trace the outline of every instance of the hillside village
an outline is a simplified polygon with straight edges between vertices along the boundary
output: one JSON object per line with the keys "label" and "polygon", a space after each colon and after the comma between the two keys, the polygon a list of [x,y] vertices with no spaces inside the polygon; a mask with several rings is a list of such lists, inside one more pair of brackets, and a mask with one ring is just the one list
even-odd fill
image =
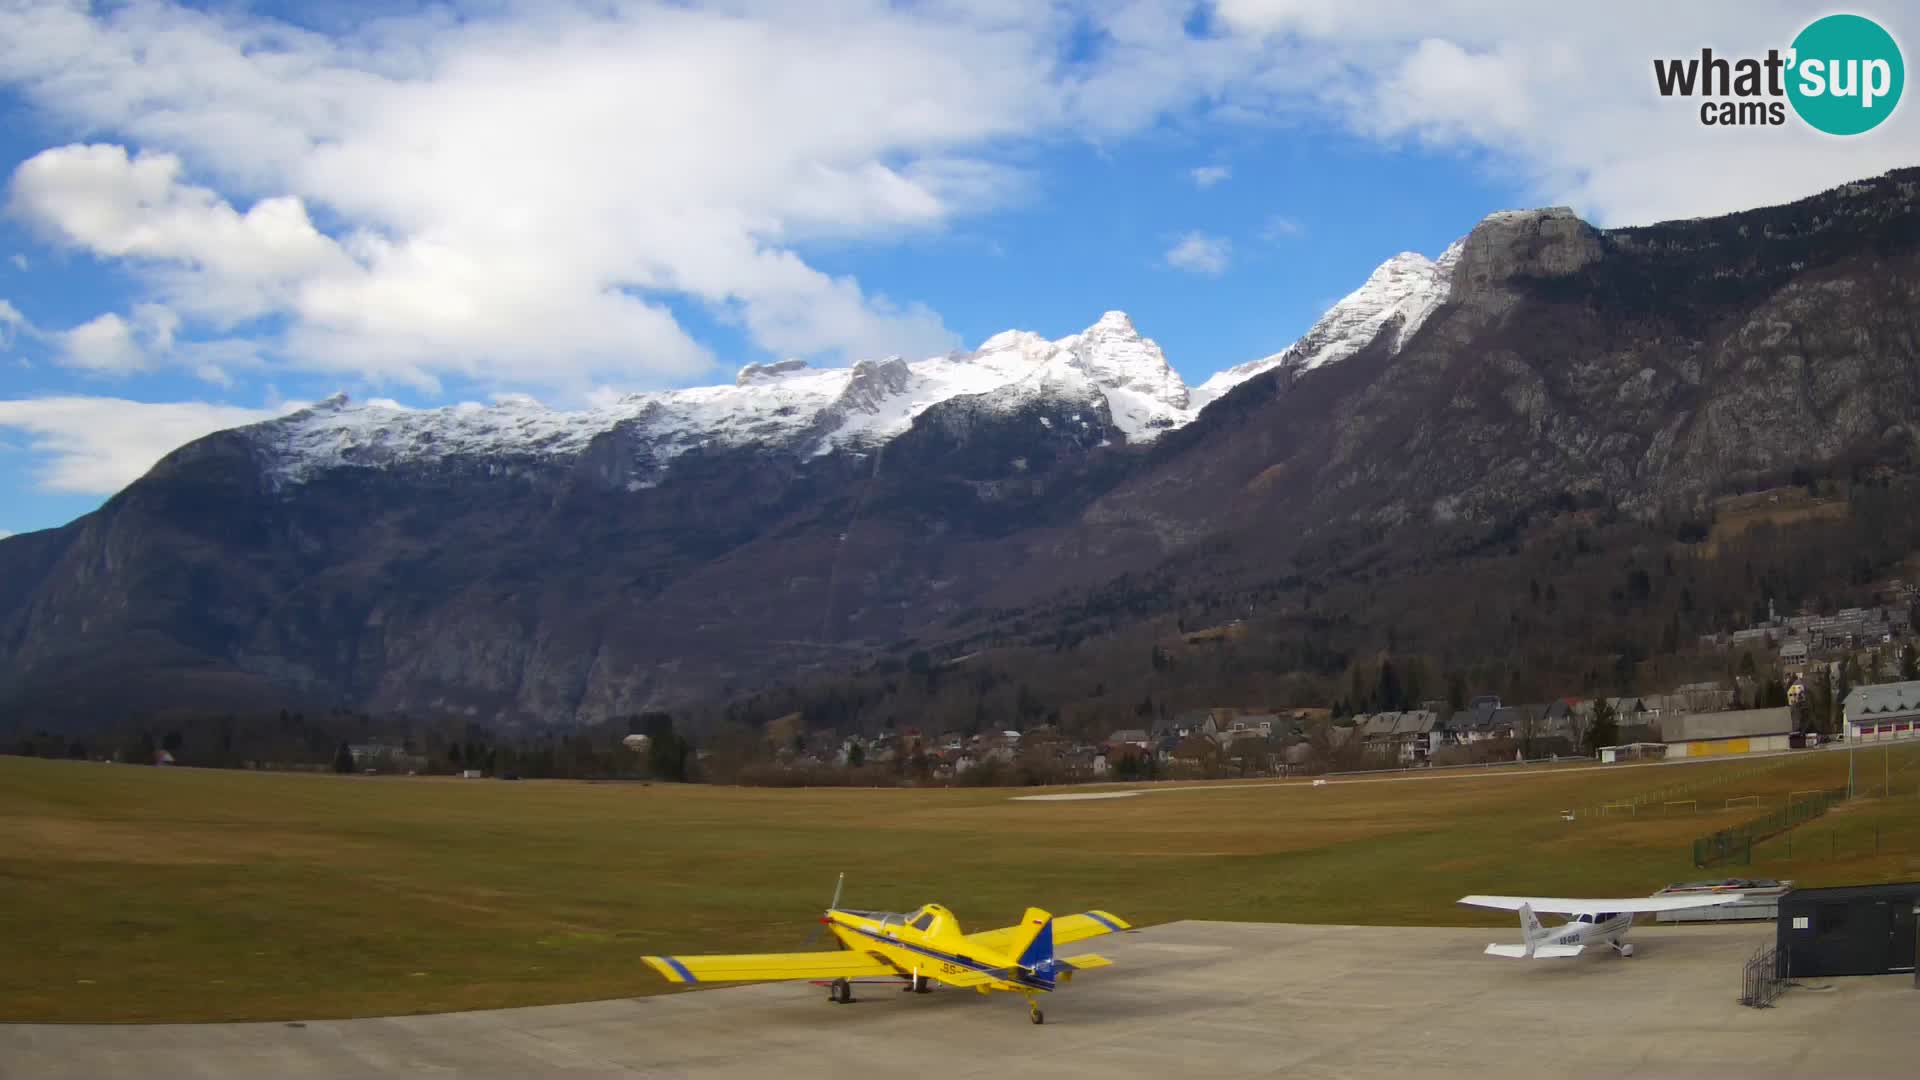
{"label": "hillside village", "polygon": [[[1348,700],[1315,707],[1231,703],[1181,709],[1143,701],[1126,725],[1067,723],[1043,713],[953,731],[904,714],[881,731],[853,733],[809,723],[806,712],[788,712],[759,727],[705,735],[675,735],[672,717],[660,712],[622,719],[588,731],[515,740],[493,737],[471,724],[397,726],[370,716],[281,714],[266,738],[246,741],[234,716],[213,716],[133,733],[118,743],[33,733],[9,748],[22,755],[249,768],[333,769],[340,772],[451,773],[473,778],[535,776],[685,779],[764,785],[914,784],[1017,785],[1169,778],[1266,777],[1377,769],[1421,769],[1575,757],[1605,761],[1778,751],[1841,740],[1920,739],[1920,650],[1915,628],[1920,589],[1894,580],[1876,588],[1880,603],[1828,613],[1767,611],[1767,617],[1739,630],[1700,638],[1693,660],[1725,673],[1651,693],[1563,697],[1512,703],[1500,695],[1467,696],[1456,681],[1447,700],[1427,699],[1406,688],[1384,694],[1387,663],[1370,670],[1382,688],[1355,678]],[[1246,625],[1232,621],[1181,632],[1159,648],[1203,648],[1243,641]],[[1352,710],[1348,702],[1369,702],[1373,711]],[[336,729],[355,733],[337,743]],[[1412,707],[1379,709],[1384,701]]]}
{"label": "hillside village", "polygon": [[[1699,638],[1702,653],[1724,652],[1741,673],[1727,679],[1685,683],[1655,694],[1563,698],[1515,705],[1489,694],[1460,704],[1424,700],[1418,708],[1338,715],[1334,709],[1225,706],[1183,711],[1098,737],[1071,736],[1051,724],[976,733],[932,732],[909,726],[872,736],[800,732],[798,714],[772,724],[776,764],[785,769],[856,769],[891,772],[916,781],[973,783],[1064,782],[1166,777],[1273,776],[1373,768],[1400,769],[1577,757],[1611,760],[1746,753],[1804,747],[1839,738],[1920,738],[1920,654],[1915,647],[1914,612],[1920,586],[1893,580],[1877,590],[1887,603],[1822,613],[1769,614],[1767,619],[1740,630]],[[1186,643],[1234,639],[1240,626],[1229,623],[1183,634]]]}
{"label": "hillside village", "polygon": [[[1360,769],[1416,768],[1596,756],[1605,761],[1763,752],[1817,745],[1828,737],[1806,731],[1797,693],[1793,705],[1729,709],[1739,691],[1698,683],[1664,694],[1509,705],[1490,695],[1457,710],[1435,701],[1421,708],[1330,719],[1323,710],[1258,711],[1227,707],[1193,712],[1152,728],[1118,729],[1099,742],[1066,737],[1050,725],[969,735],[923,733],[912,728],[872,737],[846,736],[818,749],[783,751],[776,756],[782,765],[881,769],[938,782],[1065,782],[1173,777],[1280,776]],[[1920,679],[1855,688],[1844,701],[1850,738],[1920,738]],[[1603,746],[1593,739],[1602,729],[1613,732]]]}

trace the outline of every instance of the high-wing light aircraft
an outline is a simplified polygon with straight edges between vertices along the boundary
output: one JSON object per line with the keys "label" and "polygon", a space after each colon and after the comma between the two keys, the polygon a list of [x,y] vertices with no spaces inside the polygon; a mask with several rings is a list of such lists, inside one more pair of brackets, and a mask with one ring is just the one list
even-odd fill
{"label": "high-wing light aircraft", "polygon": [[[1582,899],[1473,895],[1461,898],[1460,904],[1518,912],[1523,931],[1524,945],[1488,944],[1485,953],[1504,957],[1542,959],[1578,956],[1590,942],[1601,941],[1626,958],[1634,955],[1634,946],[1624,941],[1636,914],[1715,906],[1744,899],[1742,893],[1718,893],[1705,895],[1677,895],[1614,899]],[[1542,926],[1535,911],[1568,916],[1566,922],[1557,926]]]}
{"label": "high-wing light aircraft", "polygon": [[694,956],[647,956],[643,961],[674,983],[801,980],[828,986],[830,1001],[842,1004],[853,1001],[852,980],[874,977],[905,980],[902,990],[926,993],[934,984],[975,989],[983,995],[997,990],[1025,995],[1033,1024],[1045,1022],[1037,995],[1053,991],[1080,970],[1110,965],[1110,960],[1093,954],[1056,958],[1055,947],[1130,928],[1130,924],[1108,912],[1094,911],[1057,917],[1039,908],[1028,908],[1017,925],[966,934],[951,912],[938,904],[927,904],[908,914],[838,909],[839,889],[821,921],[840,945],[840,951]]}

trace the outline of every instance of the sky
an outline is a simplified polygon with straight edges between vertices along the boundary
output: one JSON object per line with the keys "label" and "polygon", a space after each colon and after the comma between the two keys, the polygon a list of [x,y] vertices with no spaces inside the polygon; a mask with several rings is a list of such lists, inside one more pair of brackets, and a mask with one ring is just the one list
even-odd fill
{"label": "sky", "polygon": [[[1123,309],[1189,382],[1283,348],[1384,259],[1405,250],[1434,255],[1493,210],[1565,204],[1604,228],[1784,202],[1920,160],[1920,106],[1906,104],[1870,134],[1838,139],[1804,127],[1703,128],[1693,105],[1657,95],[1651,60],[1699,54],[1764,55],[1829,8],[1764,0],[1559,5],[1494,0],[1450,13],[1424,0],[921,0],[742,0],[658,3],[84,3],[0,0],[0,535],[57,526],[91,510],[181,443],[340,392],[428,407],[515,393],[574,409],[607,394],[726,382],[745,363],[796,356],[824,366],[889,355],[930,356],[1018,327],[1058,338]],[[1919,41],[1920,17],[1886,3],[1847,8]]]}

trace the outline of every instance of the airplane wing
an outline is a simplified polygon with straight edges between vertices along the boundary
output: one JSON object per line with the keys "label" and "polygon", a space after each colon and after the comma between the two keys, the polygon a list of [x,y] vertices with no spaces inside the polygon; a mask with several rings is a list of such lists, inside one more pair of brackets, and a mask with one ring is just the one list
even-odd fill
{"label": "airplane wing", "polygon": [[[1131,929],[1131,924],[1110,913],[1102,911],[1091,912],[1054,917],[1052,929],[1054,945],[1058,946],[1110,933]],[[1004,952],[1022,929],[1020,925],[970,933],[966,939],[971,943]]]}
{"label": "airplane wing", "polygon": [[898,970],[887,962],[866,953],[850,951],[691,956],[645,956],[644,962],[672,982],[687,984],[712,982],[812,980],[898,975]]}
{"label": "airplane wing", "polygon": [[1565,915],[1647,913],[1713,906],[1739,901],[1745,896],[1741,892],[1684,896],[1679,895],[1608,899],[1597,899],[1472,895],[1461,898],[1458,904],[1513,911],[1529,905],[1534,911]]}
{"label": "airplane wing", "polygon": [[[1580,945],[1567,946],[1547,945],[1538,945],[1531,956],[1536,959],[1566,958],[1580,955],[1585,947]],[[1513,958],[1528,958],[1527,948],[1521,945],[1491,944],[1485,948],[1485,954]]]}

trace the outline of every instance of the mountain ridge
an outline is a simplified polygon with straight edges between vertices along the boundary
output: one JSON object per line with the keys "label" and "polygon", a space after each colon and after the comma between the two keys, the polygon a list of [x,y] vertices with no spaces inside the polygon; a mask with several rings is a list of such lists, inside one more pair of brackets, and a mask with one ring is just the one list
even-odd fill
{"label": "mountain ridge", "polygon": [[1198,387],[1188,387],[1154,340],[1142,335],[1126,313],[1111,309],[1084,330],[1053,340],[1027,330],[1002,330],[974,348],[911,362],[897,356],[820,369],[798,359],[751,363],[740,368],[733,383],[629,394],[584,410],[554,410],[523,394],[500,395],[490,406],[471,402],[418,410],[381,398],[358,405],[342,392],[285,416],[250,426],[266,450],[280,457],[279,479],[296,484],[320,469],[429,463],[453,456],[562,460],[583,454],[594,437],[623,425],[644,436],[655,473],[632,478],[638,486],[658,482],[658,470],[692,445],[775,446],[817,456],[838,449],[869,450],[904,432],[925,409],[952,398],[1014,389],[1002,400],[1018,401],[1017,388],[1072,393],[1084,382],[1105,398],[1116,430],[1134,445],[1191,422],[1203,407],[1240,383],[1284,365],[1303,370],[1350,356],[1396,319],[1401,341],[1444,299],[1458,242],[1434,261],[1408,251],[1388,260],[1285,351],[1219,372]]}
{"label": "mountain ridge", "polygon": [[[620,412],[564,421],[520,398],[390,425],[395,410],[339,403],[189,443],[94,513],[62,528],[0,541],[0,714],[115,718],[133,709],[297,700],[382,712],[441,713],[503,723],[574,723],[826,677],[876,656],[958,642],[1066,640],[1248,595],[1309,603],[1299,566],[1427,565],[1512,538],[1533,509],[1577,503],[1645,518],[1695,514],[1712,493],[1801,465],[1859,460],[1920,471],[1920,170],[1904,170],[1781,207],[1635,229],[1599,230],[1559,208],[1489,216],[1439,258],[1389,260],[1314,341],[1255,362],[1210,400],[1172,381],[1160,350],[1120,315],[1058,340],[1011,330],[968,352],[923,361],[867,360],[830,376],[787,362],[744,367],[732,385],[629,400]],[[1400,633],[1433,616],[1409,606]],[[764,414],[741,404],[770,401],[791,412]],[[505,430],[513,452],[486,451]]]}

